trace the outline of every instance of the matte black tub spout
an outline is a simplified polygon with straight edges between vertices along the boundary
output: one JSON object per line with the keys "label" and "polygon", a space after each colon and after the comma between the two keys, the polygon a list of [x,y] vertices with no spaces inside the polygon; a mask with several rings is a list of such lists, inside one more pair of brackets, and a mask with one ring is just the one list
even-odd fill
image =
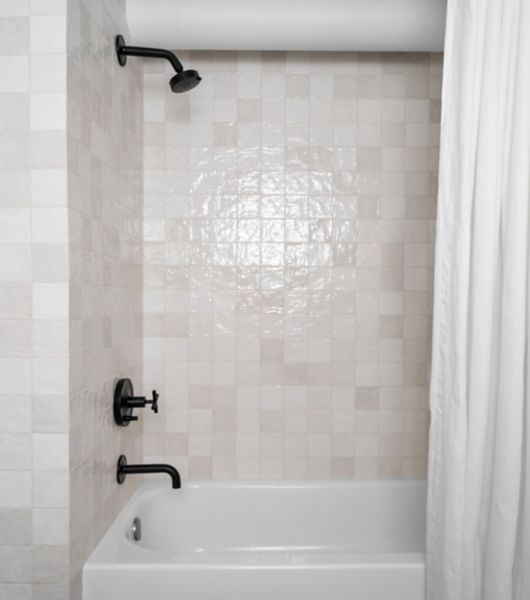
{"label": "matte black tub spout", "polygon": [[171,477],[173,490],[181,488],[181,480],[180,475],[176,468],[167,464],[151,464],[139,465],[141,464],[131,465],[127,464],[127,459],[125,455],[121,455],[118,460],[117,467],[117,482],[120,484],[124,483],[127,475],[136,474],[161,473],[166,473]]}

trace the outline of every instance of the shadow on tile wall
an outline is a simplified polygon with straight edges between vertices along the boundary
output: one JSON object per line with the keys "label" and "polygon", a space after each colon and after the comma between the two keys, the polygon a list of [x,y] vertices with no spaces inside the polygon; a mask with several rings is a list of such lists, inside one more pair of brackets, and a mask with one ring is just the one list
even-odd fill
{"label": "shadow on tile wall", "polygon": [[70,600],[81,598],[81,569],[84,562],[138,482],[132,480],[119,487],[115,481],[115,464],[120,453],[127,454],[131,462],[142,461],[142,423],[123,429],[113,425],[112,400],[115,381],[121,377],[130,377],[140,390],[142,385],[142,190],[143,99],[141,62],[131,61],[125,70],[118,65],[114,49],[114,37],[118,32],[126,34],[125,2],[121,0],[68,0],[68,172],[70,319],[70,435],[69,439],[70,471]]}

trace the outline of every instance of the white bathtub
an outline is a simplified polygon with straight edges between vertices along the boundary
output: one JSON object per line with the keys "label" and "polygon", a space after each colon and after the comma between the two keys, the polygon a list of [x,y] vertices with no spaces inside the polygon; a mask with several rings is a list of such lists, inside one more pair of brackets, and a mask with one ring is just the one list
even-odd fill
{"label": "white bathtub", "polygon": [[[169,480],[143,484],[125,507],[86,563],[83,572],[84,600],[312,600],[424,600],[425,483],[420,481],[275,483],[185,483],[180,491],[171,489]],[[142,539],[134,542],[130,530],[134,517],[142,519]]]}

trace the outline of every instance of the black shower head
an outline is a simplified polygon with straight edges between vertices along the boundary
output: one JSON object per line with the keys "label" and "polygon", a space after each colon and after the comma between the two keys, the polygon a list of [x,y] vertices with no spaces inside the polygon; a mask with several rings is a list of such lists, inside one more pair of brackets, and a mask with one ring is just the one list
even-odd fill
{"label": "black shower head", "polygon": [[167,50],[145,47],[127,46],[122,35],[117,35],[115,42],[118,61],[121,66],[125,66],[127,60],[127,56],[132,56],[152,58],[160,58],[168,60],[176,71],[176,75],[171,78],[170,83],[171,90],[176,93],[186,92],[194,88],[200,83],[201,79],[198,72],[194,70],[184,70],[182,65],[177,57],[174,53]]}
{"label": "black shower head", "polygon": [[175,93],[182,93],[191,90],[197,86],[200,82],[201,78],[196,70],[184,70],[179,72],[171,78],[169,83],[171,90]]}

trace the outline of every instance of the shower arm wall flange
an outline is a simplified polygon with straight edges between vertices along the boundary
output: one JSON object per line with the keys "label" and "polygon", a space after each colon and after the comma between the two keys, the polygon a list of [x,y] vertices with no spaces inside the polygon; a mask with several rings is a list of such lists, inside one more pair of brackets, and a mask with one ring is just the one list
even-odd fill
{"label": "shower arm wall flange", "polygon": [[172,65],[176,72],[179,73],[183,71],[183,67],[176,55],[168,50],[146,47],[130,46],[126,45],[122,35],[117,35],[115,43],[117,56],[120,66],[125,66],[127,61],[127,56],[132,56],[150,58],[160,58],[168,60]]}

